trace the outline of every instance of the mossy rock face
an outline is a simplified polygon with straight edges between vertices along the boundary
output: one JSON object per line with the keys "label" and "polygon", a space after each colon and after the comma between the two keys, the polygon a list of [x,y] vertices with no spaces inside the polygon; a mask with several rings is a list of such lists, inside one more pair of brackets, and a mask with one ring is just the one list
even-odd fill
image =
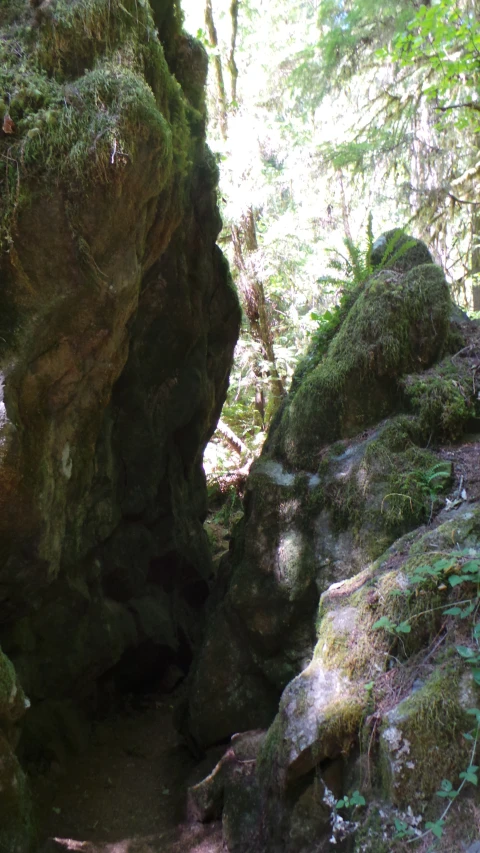
{"label": "mossy rock face", "polygon": [[32,808],[26,778],[18,761],[5,737],[0,731],[0,813],[1,817],[0,828],[0,849],[17,853],[28,853],[33,839]]}
{"label": "mossy rock face", "polygon": [[[227,264],[215,242],[221,226],[216,200],[218,168],[205,143],[206,54],[201,45],[182,31],[180,5],[174,0],[158,0],[154,6],[133,0],[56,0],[36,4],[23,0],[5,0],[0,9],[0,84],[5,96],[0,107],[0,157],[12,164],[0,176],[0,385],[0,627],[2,642],[38,715],[29,733],[28,750],[41,738],[41,708],[94,694],[96,681],[109,679],[129,689],[134,681],[180,659],[198,640],[212,560],[203,526],[207,500],[201,455],[218,419],[224,401],[240,320],[240,309]],[[0,728],[14,682],[11,670],[0,655]],[[135,666],[135,655],[150,661],[150,671]]]}
{"label": "mossy rock face", "polygon": [[[252,720],[253,707],[248,711],[252,725],[265,725],[264,706],[270,707],[272,691],[279,697],[286,684],[301,670],[310,657],[315,640],[314,623],[319,596],[332,584],[354,575],[376,558],[405,530],[427,521],[440,504],[441,494],[451,483],[451,464],[412,444],[413,423],[407,418],[383,423],[366,438],[335,446],[325,459],[317,475],[289,472],[280,462],[262,458],[256,462],[250,475],[245,504],[245,516],[235,541],[228,584],[222,606],[229,615],[228,647],[238,647],[236,655],[244,657],[247,648],[251,667],[262,676],[256,683],[256,703],[263,716]],[[207,624],[205,645],[194,664],[195,699],[191,711],[192,732],[205,732],[205,720],[222,720],[222,727],[237,719],[237,708],[247,705],[246,693],[224,691],[215,695],[206,687],[214,678],[229,679],[231,663],[224,653],[225,637],[213,620]],[[340,650],[344,641],[337,639],[334,646]],[[218,722],[208,730],[217,731]]]}
{"label": "mossy rock face", "polygon": [[318,466],[320,450],[328,443],[354,435],[388,415],[398,404],[398,379],[419,367],[428,368],[441,354],[448,333],[451,302],[443,271],[433,264],[423,264],[403,274],[388,270],[381,271],[368,281],[330,345],[326,355],[315,370],[310,372],[288,403],[271,444],[273,454],[282,456],[292,465],[313,470]]}
{"label": "mossy rock face", "polygon": [[[479,692],[469,671],[463,673],[460,665],[455,669],[450,666],[436,672],[425,682],[419,681],[413,693],[385,715],[382,724],[379,761],[382,774],[385,799],[397,806],[410,806],[418,811],[439,790],[444,779],[451,780],[452,786],[456,785],[459,774],[469,766],[469,754],[471,749],[463,734],[472,728],[472,718],[467,715],[468,707],[478,707]],[[466,688],[466,681],[473,683],[470,689]]]}
{"label": "mossy rock face", "polygon": [[19,683],[13,664],[0,648],[0,849],[22,853],[26,853],[30,848],[33,832],[30,796],[25,775],[14,751],[17,745],[19,736],[18,724],[23,717],[29,704]]}
{"label": "mossy rock face", "polygon": [[24,715],[27,703],[23,690],[19,683],[13,664],[0,648],[0,728],[8,732],[13,724],[19,721]]}
{"label": "mossy rock face", "polygon": [[222,741],[235,732],[243,731],[256,727],[267,727],[275,714],[278,700],[278,689],[268,682],[263,672],[256,664],[247,643],[238,641],[238,621],[227,606],[223,606],[209,619],[208,634],[195,663],[190,678],[189,704],[186,718],[178,722],[181,729],[189,732],[200,745],[211,745]]}
{"label": "mossy rock face", "polygon": [[[446,400],[444,431],[439,418],[436,434],[450,437],[463,431],[476,404],[471,391],[467,392],[465,367],[448,358],[433,367],[428,367],[442,352],[450,324],[450,298],[442,271],[432,263],[422,264],[404,273],[384,270],[371,278],[352,302],[322,361],[297,383],[272,426],[263,453],[252,468],[247,485],[244,520],[236,533],[228,577],[218,595],[229,614],[229,623],[239,627],[228,634],[235,645],[246,647],[255,670],[262,673],[263,681],[257,682],[257,707],[264,708],[263,697],[282,690],[307,662],[314,642],[312,630],[319,597],[330,584],[352,576],[382,554],[397,537],[423,523],[428,523],[442,506],[442,497],[452,483],[452,464],[427,446],[431,441],[432,393],[439,398],[436,415]],[[196,696],[191,715],[192,730],[199,732],[195,717],[236,717],[228,702],[244,704],[241,696],[201,699],[201,684],[209,683],[205,653],[201,650],[197,664],[203,674],[199,682],[194,675]],[[223,661],[223,637],[208,625],[206,635],[210,663]],[[329,380],[333,374],[341,383],[334,387]],[[264,726],[263,718],[251,723]],[[433,380],[436,391],[428,392]]]}
{"label": "mossy rock face", "polygon": [[[447,579],[462,572],[460,565],[480,552],[480,508],[474,503],[440,515],[433,527],[417,529],[398,538],[383,554],[352,577],[334,583],[322,594],[317,619],[317,642],[310,662],[284,689],[277,712],[262,742],[256,760],[257,798],[265,805],[259,815],[251,805],[249,781],[237,775],[240,791],[235,791],[236,803],[245,803],[244,818],[238,822],[239,840],[253,838],[252,850],[261,827],[261,849],[267,853],[283,850],[330,850],[332,830],[351,849],[376,853],[395,849],[395,821],[422,827],[441,812],[436,793],[447,778],[455,788],[470,762],[472,745],[462,735],[473,730],[475,719],[468,712],[478,707],[480,695],[475,675],[458,653],[457,644],[472,636],[471,618],[446,623],[448,607],[469,595]],[[297,478],[276,463],[267,467],[278,488],[292,489]],[[369,808],[350,811],[335,804],[360,788]],[[207,634],[207,650],[215,652],[214,636],[220,633],[231,653],[234,630],[227,634],[217,621],[213,634]],[[240,708],[245,696],[237,687],[243,676],[243,669],[230,657]],[[260,645],[251,638],[241,646],[244,654]],[[239,631],[241,625],[230,611],[231,624]],[[228,593],[221,607],[232,606]],[[206,694],[199,691],[195,700],[200,703]],[[259,664],[252,654],[250,668]],[[218,714],[214,694],[212,710]],[[226,702],[226,719],[232,714]],[[297,482],[297,497],[303,493]]]}

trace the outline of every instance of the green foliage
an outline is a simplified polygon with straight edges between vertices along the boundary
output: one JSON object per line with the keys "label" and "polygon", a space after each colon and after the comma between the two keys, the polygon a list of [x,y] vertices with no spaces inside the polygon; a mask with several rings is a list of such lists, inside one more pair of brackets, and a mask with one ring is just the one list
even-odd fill
{"label": "green foliage", "polygon": [[[478,118],[476,102],[477,88],[478,56],[480,51],[480,26],[475,7],[461,0],[438,0],[434,3],[420,5],[405,29],[396,35],[390,55],[384,50],[378,55],[383,59],[390,58],[405,67],[422,65],[428,67],[430,74],[425,78],[423,93],[427,99],[442,107],[452,109],[454,126],[463,131],[469,127],[475,132],[478,128]],[[440,123],[451,119],[440,109],[437,115]],[[453,104],[454,99],[462,102]]]}
{"label": "green foliage", "polygon": [[318,322],[318,328],[313,332],[309,349],[309,357],[314,353],[317,359],[325,353],[329,345],[368,279],[375,273],[388,269],[394,269],[396,264],[404,258],[416,244],[415,240],[406,238],[403,229],[395,229],[385,241],[385,246],[375,260],[373,229],[373,217],[371,211],[368,215],[364,246],[348,237],[344,237],[345,255],[335,249],[330,251],[336,256],[330,259],[330,268],[337,273],[323,276],[318,280],[324,287],[328,286],[341,296],[338,303],[320,315],[313,311],[310,315],[312,319]]}
{"label": "green foliage", "polygon": [[[419,565],[410,575],[410,582],[413,587],[432,583],[446,588],[445,581],[452,589],[464,584],[467,594],[470,589],[473,594],[452,606],[440,608],[444,615],[464,620],[471,617],[471,628],[472,646],[456,645],[456,650],[461,659],[471,667],[472,675],[475,682],[480,686],[480,624],[478,620],[480,605],[480,555],[468,549],[462,553],[455,552],[430,564]],[[438,839],[442,837],[446,818],[453,802],[459,795],[466,784],[478,785],[478,766],[474,764],[480,732],[480,709],[472,708],[465,713],[475,719],[475,725],[472,730],[464,733],[463,737],[472,744],[469,763],[465,770],[459,773],[460,785],[455,789],[450,779],[443,779],[436,796],[449,801],[438,820],[425,822],[426,831],[419,835],[403,821],[395,819],[396,839],[408,838],[418,841],[431,834]],[[378,630],[382,629],[390,633],[410,633],[412,619],[407,619],[397,625],[390,617],[384,616],[373,625],[373,629]],[[404,595],[406,590],[399,590],[400,594]]]}
{"label": "green foliage", "polygon": [[411,447],[402,458],[402,469],[394,471],[390,476],[389,485],[390,491],[384,496],[381,507],[386,523],[396,531],[400,531],[427,520],[432,516],[436,500],[451,482],[452,472],[450,463],[436,463],[432,465],[432,455],[415,447]]}
{"label": "green foliage", "polygon": [[345,808],[350,809],[354,809],[366,805],[366,801],[364,797],[360,793],[357,789],[350,796],[345,796],[336,802],[336,806],[338,809]]}
{"label": "green foliage", "polygon": [[383,616],[374,623],[372,627],[374,630],[382,628],[390,633],[397,634],[406,634],[411,632],[411,627],[407,621],[404,621],[396,625],[389,616]]}

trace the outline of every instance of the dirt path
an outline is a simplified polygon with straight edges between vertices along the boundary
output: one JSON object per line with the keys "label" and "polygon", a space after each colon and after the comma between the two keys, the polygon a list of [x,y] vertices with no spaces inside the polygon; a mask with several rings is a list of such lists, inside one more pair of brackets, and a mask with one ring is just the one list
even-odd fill
{"label": "dirt path", "polygon": [[40,849],[43,853],[58,851],[82,851],[86,853],[220,853],[222,849],[220,826],[214,825],[188,824],[185,820],[186,787],[196,764],[173,727],[169,700],[151,697],[147,701],[96,726],[90,746],[84,754],[71,762],[67,773],[58,779],[52,801],[52,791],[38,789],[36,795],[42,811]]}

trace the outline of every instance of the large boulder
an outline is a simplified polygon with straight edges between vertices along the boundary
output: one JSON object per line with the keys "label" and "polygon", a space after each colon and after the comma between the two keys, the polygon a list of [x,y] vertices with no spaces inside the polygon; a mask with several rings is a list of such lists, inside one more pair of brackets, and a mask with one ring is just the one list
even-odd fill
{"label": "large boulder", "polygon": [[[434,528],[421,528],[398,538],[382,556],[352,577],[332,585],[322,594],[317,615],[316,642],[310,663],[283,690],[277,714],[267,732],[255,737],[255,748],[244,755],[251,760],[244,768],[234,744],[251,743],[252,734],[237,735],[213,774],[190,790],[193,818],[204,821],[222,816],[225,849],[234,853],[244,842],[253,853],[320,853],[333,849],[369,853],[395,849],[393,837],[399,830],[413,839],[434,824],[467,775],[475,785],[477,769],[473,762],[478,734],[480,691],[473,633],[478,634],[475,611],[478,599],[471,577],[480,570],[480,505],[476,503],[440,513]],[[235,798],[240,814],[234,834],[229,833],[229,804]],[[458,814],[452,836],[467,840],[470,826],[460,827]]]}
{"label": "large boulder", "polygon": [[433,518],[441,505],[439,497],[452,482],[452,464],[433,449],[432,438],[456,438],[466,427],[477,409],[469,365],[445,355],[454,340],[459,343],[450,318],[452,307],[443,271],[432,263],[425,263],[426,246],[418,264],[418,245],[409,270],[380,269],[354,295],[325,353],[312,348],[292,384],[292,392],[271,427],[263,452],[252,468],[246,487],[245,515],[237,530],[229,559],[222,566],[204,643],[196,658],[190,680],[189,731],[204,746],[237,731],[243,717],[250,727],[264,727],[284,688],[308,664],[315,642],[315,618],[320,594],[332,583],[353,576],[379,556],[398,536]]}

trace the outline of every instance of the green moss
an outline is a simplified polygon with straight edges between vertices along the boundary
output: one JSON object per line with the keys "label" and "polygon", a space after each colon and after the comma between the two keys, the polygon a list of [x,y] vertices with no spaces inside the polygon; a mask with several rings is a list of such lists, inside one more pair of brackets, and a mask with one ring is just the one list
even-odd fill
{"label": "green moss", "polygon": [[399,468],[390,474],[387,491],[382,502],[382,509],[385,525],[397,534],[429,521],[436,507],[438,496],[450,486],[452,481],[452,464],[447,462],[438,462],[436,456],[413,446],[402,455]]}
{"label": "green moss", "polygon": [[361,825],[355,834],[355,844],[353,853],[390,853],[394,849],[394,843],[389,839],[385,840],[385,827],[379,814],[377,808],[371,808],[367,814],[366,818],[362,820]]}
{"label": "green moss", "polygon": [[385,270],[371,278],[357,298],[330,344],[326,355],[317,367],[306,376],[285,410],[278,436],[289,461],[315,470],[319,452],[325,444],[357,433],[367,425],[377,422],[396,406],[397,390],[395,381],[418,365],[419,360],[428,366],[440,355],[448,331],[451,302],[443,272],[433,264],[425,264],[403,275]]}
{"label": "green moss", "polygon": [[113,183],[119,180],[135,160],[138,151],[146,142],[157,166],[158,193],[172,176],[174,168],[179,179],[187,173],[191,161],[188,105],[179,84],[169,70],[162,45],[158,40],[150,5],[132,0],[76,0],[53,0],[43,11],[41,6],[35,11],[24,3],[22,17],[12,20],[0,44],[0,87],[7,94],[2,105],[3,115],[7,110],[15,125],[14,133],[0,140],[0,152],[7,166],[0,186],[3,202],[0,214],[4,237],[9,236],[14,215],[28,200],[33,185],[43,193],[60,179],[67,188],[84,189],[90,185]]}
{"label": "green moss", "polygon": [[15,671],[12,662],[0,651],[0,713],[5,702],[8,702],[16,683]]}
{"label": "green moss", "polygon": [[468,766],[469,746],[461,732],[471,729],[471,721],[459,704],[459,669],[449,668],[435,672],[421,689],[416,692],[398,706],[383,723],[383,733],[393,726],[401,732],[402,741],[409,744],[408,754],[405,750],[403,762],[397,759],[393,780],[389,762],[384,760],[382,768],[384,788],[388,799],[393,798],[398,805],[410,805],[414,808],[422,801],[432,796],[440,787],[442,779],[450,779],[454,785],[458,780],[458,773]]}
{"label": "green moss", "polygon": [[[421,584],[413,586],[409,580],[409,575],[425,560],[418,556],[410,559],[401,569],[378,574],[380,561],[372,565],[365,575],[364,582],[360,589],[342,597],[340,605],[333,607],[327,596],[326,603],[321,599],[317,621],[317,642],[313,656],[321,658],[322,664],[330,669],[337,669],[349,677],[367,682],[388,666],[389,661],[395,658],[406,660],[428,644],[438,631],[442,617],[443,596],[435,582],[428,578]],[[397,634],[393,631],[373,627],[381,617],[387,617],[394,626],[406,622],[412,627],[410,633]],[[347,630],[342,629],[342,608],[347,608]]]}
{"label": "green moss", "polygon": [[283,760],[283,728],[281,718],[278,713],[267,733],[257,758],[256,769],[257,776],[262,786],[266,788],[274,787],[278,778],[278,770]]}
{"label": "green moss", "polygon": [[466,366],[454,362],[449,358],[425,373],[408,376],[403,383],[406,399],[416,415],[418,425],[426,440],[455,440],[461,437],[469,420],[476,415],[475,396],[473,392],[471,374]]}
{"label": "green moss", "polygon": [[296,369],[291,386],[291,392],[295,392],[308,374],[317,367],[325,355],[331,342],[340,329],[348,314],[364,287],[364,283],[343,292],[339,302],[332,310],[326,313],[328,319],[322,319],[318,330],[313,333],[311,343],[306,354],[300,361]]}
{"label": "green moss", "polygon": [[376,529],[381,525],[391,537],[400,535],[406,531],[429,520],[438,506],[438,497],[450,486],[452,479],[452,463],[440,461],[434,453],[420,448],[415,443],[422,434],[414,417],[399,416],[387,424],[376,439],[370,443],[366,450],[362,464],[364,476],[369,483],[371,492],[381,486],[382,491],[378,493],[378,502],[371,505],[367,511],[367,516]]}
{"label": "green moss", "polygon": [[[335,744],[335,753],[340,747],[340,752],[344,757],[348,756],[354,746],[358,741],[365,713],[367,702],[367,695],[353,694],[330,704],[325,711],[325,717],[319,728],[318,739],[318,747],[321,751],[323,758],[328,752],[324,745]],[[313,752],[315,758],[315,748]]]}
{"label": "green moss", "polygon": [[390,270],[405,271],[424,264],[433,263],[433,259],[425,244],[421,241],[411,237],[405,233],[403,229],[397,228],[389,231],[382,235],[376,243],[371,255],[371,262],[373,267],[381,266]]}
{"label": "green moss", "polygon": [[23,714],[25,705],[25,699],[23,691],[17,681],[15,670],[13,664],[0,648],[0,729],[8,729],[9,725],[15,721]]}
{"label": "green moss", "polygon": [[326,498],[324,488],[322,484],[308,489],[307,493],[302,505],[302,510],[307,519],[314,519],[323,509],[326,503]]}

